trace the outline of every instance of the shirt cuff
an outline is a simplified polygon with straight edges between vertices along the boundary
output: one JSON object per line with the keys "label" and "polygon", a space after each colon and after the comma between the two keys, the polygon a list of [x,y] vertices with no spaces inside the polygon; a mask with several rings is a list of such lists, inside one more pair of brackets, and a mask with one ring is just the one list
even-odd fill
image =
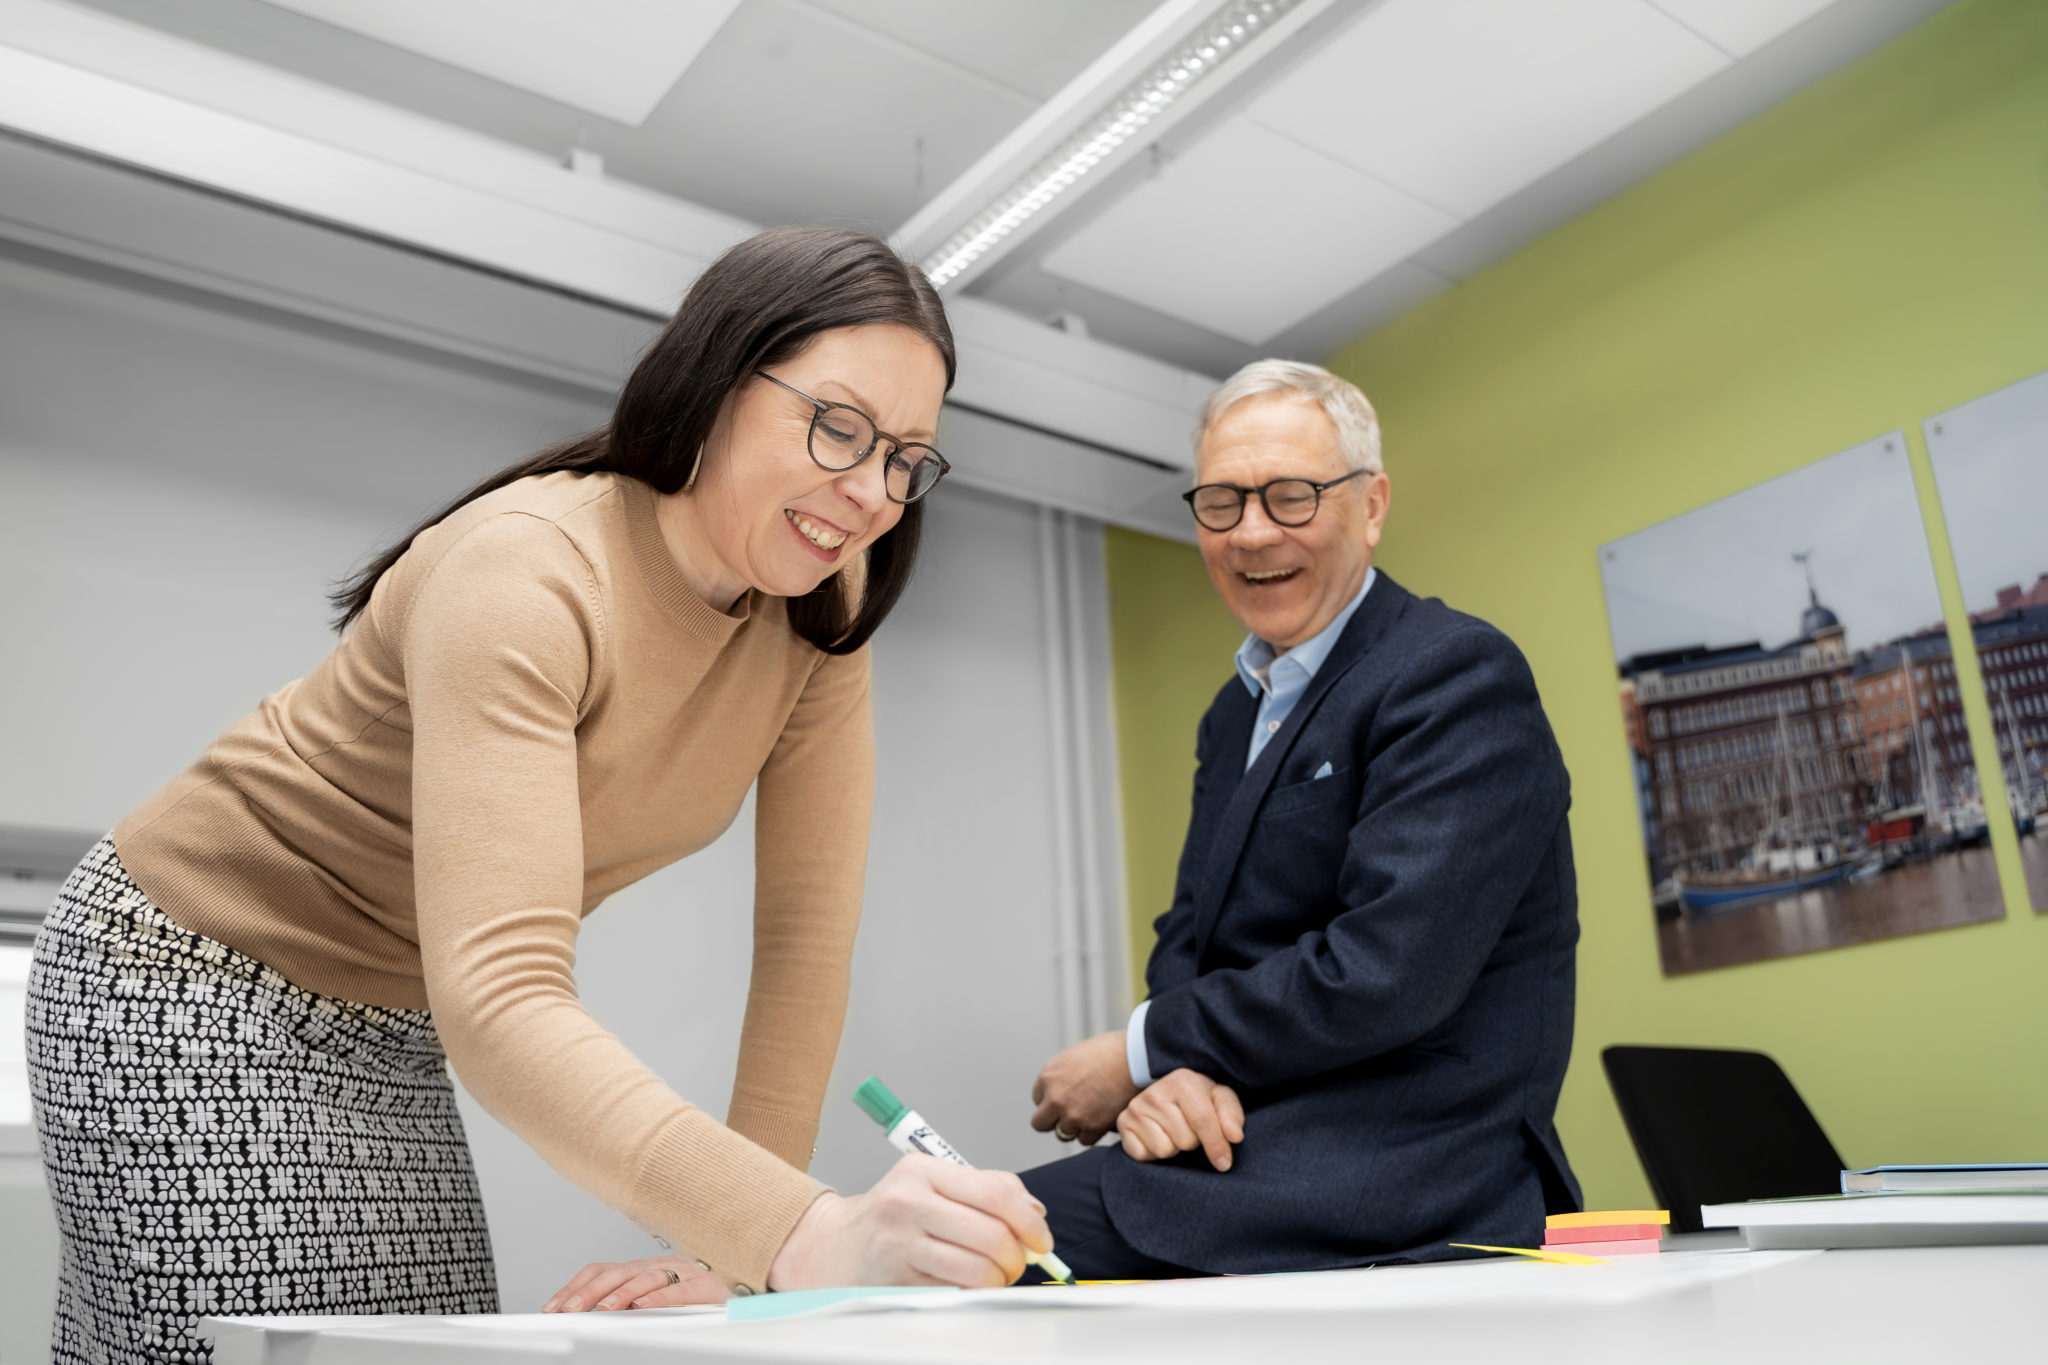
{"label": "shirt cuff", "polygon": [[1149,1067],[1149,1057],[1145,1042],[1144,1023],[1152,1000],[1148,999],[1139,1003],[1133,1011],[1126,1028],[1126,1060],[1131,1082],[1141,1090],[1147,1087],[1155,1081]]}

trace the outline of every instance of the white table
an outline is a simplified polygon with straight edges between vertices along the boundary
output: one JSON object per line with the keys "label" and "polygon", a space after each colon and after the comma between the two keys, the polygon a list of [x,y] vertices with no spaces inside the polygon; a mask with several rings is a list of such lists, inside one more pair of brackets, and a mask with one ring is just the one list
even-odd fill
{"label": "white table", "polygon": [[1775,1253],[1689,1250],[1583,1268],[1479,1262],[1177,1286],[1153,1306],[1087,1307],[1081,1296],[1110,1290],[1014,1290],[1041,1298],[1031,1308],[970,1301],[948,1309],[826,1314],[775,1322],[727,1322],[719,1311],[467,1319],[245,1319],[216,1324],[216,1365],[479,1365],[486,1360],[543,1365],[881,1365],[993,1365],[1056,1360],[1069,1365],[1305,1365],[1314,1361],[1395,1360],[1421,1364],[1663,1361],[1675,1365],[1809,1365],[1840,1360],[1866,1364],[2048,1359],[2048,1245]]}

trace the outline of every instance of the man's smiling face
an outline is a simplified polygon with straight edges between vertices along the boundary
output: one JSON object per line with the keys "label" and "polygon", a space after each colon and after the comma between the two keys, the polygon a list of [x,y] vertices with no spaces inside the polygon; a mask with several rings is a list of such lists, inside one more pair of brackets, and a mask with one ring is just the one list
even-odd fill
{"label": "man's smiling face", "polygon": [[[1238,525],[1220,533],[1198,525],[1197,542],[1210,576],[1228,608],[1248,630],[1283,652],[1317,635],[1360,590],[1382,533],[1391,494],[1386,474],[1364,475],[1326,491],[1312,520],[1299,527],[1280,526],[1270,519],[1256,494],[1248,497]],[[1197,455],[1197,482],[1257,487],[1285,477],[1328,483],[1351,472],[1340,448],[1335,427],[1315,401],[1297,393],[1275,392],[1255,395],[1231,405],[1208,427]]]}

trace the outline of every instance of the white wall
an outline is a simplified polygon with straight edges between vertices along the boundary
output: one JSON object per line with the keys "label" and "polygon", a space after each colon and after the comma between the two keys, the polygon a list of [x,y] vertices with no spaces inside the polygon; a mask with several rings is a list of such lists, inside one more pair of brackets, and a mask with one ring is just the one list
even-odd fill
{"label": "white wall", "polygon": [[[323,591],[369,549],[481,473],[600,419],[600,397],[14,248],[0,248],[0,710],[0,822],[103,829],[197,754],[217,731],[329,647]],[[1057,954],[1073,951],[1050,911],[1069,855],[1057,844],[1053,792],[1055,736],[1042,644],[1048,611],[1038,510],[949,487],[934,498],[924,572],[877,641],[878,800],[865,923],[856,960],[855,994],[815,1170],[845,1190],[864,1187],[893,1155],[849,1100],[853,1085],[877,1071],[982,1164],[1018,1168],[1060,1153],[1025,1124],[1036,1065],[1062,1042]],[[728,1100],[747,972],[752,845],[745,819],[719,845],[618,895],[591,919],[580,950],[579,981],[594,1012],[689,1097],[720,1113]],[[468,1109],[508,1309],[531,1309],[585,1260],[648,1254],[648,1239],[549,1172],[516,1139]],[[1093,709],[1076,723],[1101,757],[1107,690],[1098,540],[1083,527],[1077,689]],[[0,1321],[43,1320],[48,1305],[13,1301],[23,1286],[0,1277]],[[1108,767],[1082,764],[1098,811],[1113,811]],[[1092,869],[1101,889],[1118,885],[1114,867]]]}

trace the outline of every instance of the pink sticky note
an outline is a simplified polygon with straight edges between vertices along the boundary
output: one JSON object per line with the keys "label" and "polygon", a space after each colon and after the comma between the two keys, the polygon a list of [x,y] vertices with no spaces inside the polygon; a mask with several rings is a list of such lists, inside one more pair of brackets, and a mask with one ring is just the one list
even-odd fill
{"label": "pink sticky note", "polygon": [[1613,1256],[1658,1253],[1662,1243],[1656,1238],[1574,1243],[1561,1245],[1546,1241],[1545,1249],[1569,1252],[1594,1256]]}
{"label": "pink sticky note", "polygon": [[1653,1224],[1614,1225],[1552,1228],[1546,1231],[1545,1246],[1574,1245],[1579,1243],[1648,1240],[1661,1238],[1662,1228]]}

